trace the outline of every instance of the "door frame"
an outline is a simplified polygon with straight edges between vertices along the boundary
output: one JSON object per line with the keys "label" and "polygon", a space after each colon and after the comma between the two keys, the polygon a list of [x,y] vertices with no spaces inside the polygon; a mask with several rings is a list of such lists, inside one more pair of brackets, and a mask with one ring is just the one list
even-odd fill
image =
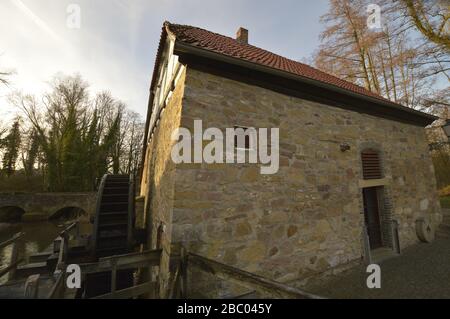
{"label": "door frame", "polygon": [[[382,210],[380,206],[382,203],[380,194],[383,189],[382,186],[376,186],[372,187],[365,187],[361,189],[363,204],[364,225],[366,228],[366,233],[368,237],[369,243],[369,249],[374,250],[380,248],[385,247],[385,241],[383,237],[383,229]],[[373,207],[368,207],[369,204]],[[370,203],[369,201],[373,201]]]}

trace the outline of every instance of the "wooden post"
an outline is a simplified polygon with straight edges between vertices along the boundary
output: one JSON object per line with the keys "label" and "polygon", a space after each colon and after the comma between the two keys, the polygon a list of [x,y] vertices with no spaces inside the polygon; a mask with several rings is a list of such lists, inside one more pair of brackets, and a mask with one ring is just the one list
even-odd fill
{"label": "wooden post", "polygon": [[40,275],[38,274],[36,275],[32,275],[28,277],[25,283],[25,290],[24,295],[26,299],[36,299],[38,298],[39,284]]}
{"label": "wooden post", "polygon": [[117,261],[115,258],[111,260],[112,265],[111,276],[111,293],[113,293],[116,291],[117,277]]}
{"label": "wooden post", "polygon": [[371,264],[372,262],[371,252],[370,243],[367,226],[364,223],[363,231],[363,235],[364,253],[364,260],[367,265]]}
{"label": "wooden post", "polygon": [[[64,299],[67,285],[67,274],[66,269],[63,269],[62,272],[62,277],[60,289],[61,289],[59,293],[59,297],[60,299]],[[65,264],[64,265],[65,267]]]}
{"label": "wooden post", "polygon": [[394,247],[392,247],[395,252],[396,253],[400,255],[401,253],[399,240],[398,227],[398,223],[396,220],[392,220],[391,223],[391,227],[392,245]]}
{"label": "wooden post", "polygon": [[179,297],[179,291],[180,285],[179,281],[180,277],[180,271],[181,263],[179,263],[177,267],[173,276],[171,286],[169,291],[168,298],[175,299]]}
{"label": "wooden post", "polygon": [[56,267],[57,270],[63,270],[64,266],[64,255],[65,245],[66,247],[65,241],[66,241],[64,237],[61,237],[61,240],[59,246],[58,259]]}
{"label": "wooden post", "polygon": [[10,260],[10,265],[15,265],[9,272],[8,279],[9,281],[14,280],[17,267],[18,255],[18,244],[16,239],[12,245],[12,250]]}
{"label": "wooden post", "polygon": [[8,278],[8,280],[13,280],[15,276],[16,269],[18,265],[22,260],[23,258],[19,259],[18,246],[18,242],[24,235],[23,231],[14,235],[11,239],[7,240],[4,242],[0,243],[0,249],[2,249],[7,246],[12,245],[12,249],[10,258],[10,262],[8,266],[0,271],[0,277],[4,276],[4,275],[9,273]]}
{"label": "wooden post", "polygon": [[63,261],[65,265],[68,256],[69,244],[69,242],[70,238],[68,233],[66,231],[64,234],[63,257]]}
{"label": "wooden post", "polygon": [[76,223],[75,238],[79,238],[80,232],[80,221],[77,221]]}
{"label": "wooden post", "polygon": [[[153,271],[151,271],[155,268],[149,263],[146,268],[142,268],[143,272],[144,270],[144,276],[143,274],[144,281],[152,282],[152,281],[154,277]],[[146,296],[143,296],[147,299],[156,299],[158,289],[159,289],[157,281],[154,287],[153,288],[155,289],[150,290]],[[158,261],[158,265],[160,265],[161,256],[160,256]]]}
{"label": "wooden post", "polygon": [[188,276],[187,261],[187,255],[186,250],[182,245],[181,250],[181,257],[180,261],[182,282],[181,285],[181,298],[185,299],[186,297],[187,299],[187,289],[188,281],[187,274]]}
{"label": "wooden post", "polygon": [[65,283],[65,272],[66,271],[56,270],[53,275],[56,280],[49,293],[48,294],[47,299],[59,299],[64,297],[66,281]]}

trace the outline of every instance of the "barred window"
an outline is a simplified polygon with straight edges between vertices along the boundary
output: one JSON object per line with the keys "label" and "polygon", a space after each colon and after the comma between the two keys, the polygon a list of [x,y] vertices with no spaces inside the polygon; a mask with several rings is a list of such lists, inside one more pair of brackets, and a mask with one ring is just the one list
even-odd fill
{"label": "barred window", "polygon": [[381,167],[381,163],[380,159],[379,152],[376,151],[372,149],[366,149],[368,150],[364,150],[361,154],[362,159],[363,177],[365,179],[381,179],[383,176]]}

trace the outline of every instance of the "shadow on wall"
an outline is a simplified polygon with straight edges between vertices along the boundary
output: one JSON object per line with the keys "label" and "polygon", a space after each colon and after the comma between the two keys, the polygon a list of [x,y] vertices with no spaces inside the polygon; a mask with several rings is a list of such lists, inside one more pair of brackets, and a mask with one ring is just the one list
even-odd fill
{"label": "shadow on wall", "polygon": [[0,223],[4,223],[8,222],[9,223],[20,222],[22,217],[25,213],[25,212],[22,208],[15,206],[6,206],[0,208]]}

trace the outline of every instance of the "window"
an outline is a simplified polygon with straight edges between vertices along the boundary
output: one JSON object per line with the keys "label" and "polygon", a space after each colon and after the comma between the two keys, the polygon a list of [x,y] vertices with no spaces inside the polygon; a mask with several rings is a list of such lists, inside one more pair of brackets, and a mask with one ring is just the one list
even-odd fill
{"label": "window", "polygon": [[371,149],[367,149],[363,151],[362,150],[361,156],[362,160],[363,176],[364,179],[381,179],[383,176],[381,167],[381,163],[380,159],[379,154],[380,153],[375,150]]}

